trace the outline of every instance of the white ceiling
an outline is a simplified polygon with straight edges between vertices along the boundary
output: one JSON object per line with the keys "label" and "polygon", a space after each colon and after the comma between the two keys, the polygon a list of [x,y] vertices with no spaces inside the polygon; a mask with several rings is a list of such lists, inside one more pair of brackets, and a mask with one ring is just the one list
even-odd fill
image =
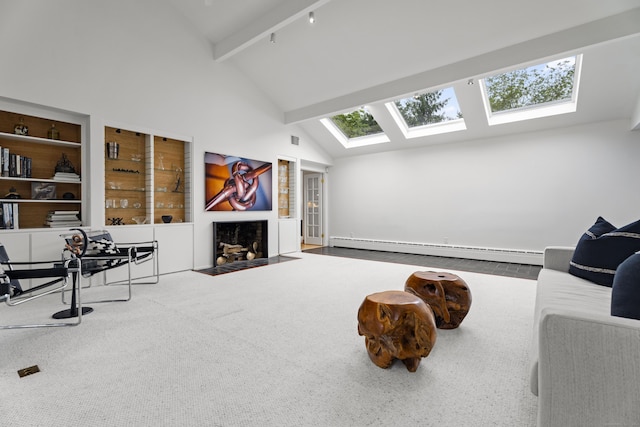
{"label": "white ceiling", "polygon": [[[282,110],[284,123],[298,123],[334,157],[338,157],[429,144],[468,140],[618,118],[629,118],[638,104],[640,87],[640,0],[539,0],[535,2],[496,0],[460,2],[430,2],[418,0],[167,0],[185,16],[212,45],[212,60],[230,62],[255,83]],[[484,116],[478,85],[466,85],[468,78],[479,78],[498,70],[567,54],[584,53],[577,113],[505,125],[489,127]],[[384,101],[420,91],[454,85],[467,126],[464,131],[406,141],[382,106]],[[392,143],[345,150],[319,122],[318,118],[353,109],[367,104],[390,138]],[[308,11],[315,11],[316,23],[312,25],[307,20]],[[276,33],[276,43],[269,43],[269,34]]]}

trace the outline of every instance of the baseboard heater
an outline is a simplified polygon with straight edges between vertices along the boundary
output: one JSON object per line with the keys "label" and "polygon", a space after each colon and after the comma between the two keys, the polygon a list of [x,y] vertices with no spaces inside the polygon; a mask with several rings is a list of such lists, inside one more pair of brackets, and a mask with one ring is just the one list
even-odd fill
{"label": "baseboard heater", "polygon": [[444,244],[437,244],[414,242],[391,241],[345,237],[332,236],[329,240],[329,245],[333,247],[338,247],[373,250],[403,253],[471,259],[535,265],[542,265],[543,261],[543,252],[541,251],[463,246]]}

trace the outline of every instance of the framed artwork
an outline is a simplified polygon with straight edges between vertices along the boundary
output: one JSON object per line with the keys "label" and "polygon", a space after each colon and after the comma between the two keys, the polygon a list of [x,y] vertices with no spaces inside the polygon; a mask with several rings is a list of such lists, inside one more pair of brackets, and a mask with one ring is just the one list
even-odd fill
{"label": "framed artwork", "polygon": [[31,185],[31,198],[35,200],[41,200],[56,199],[57,196],[56,191],[56,183],[38,182],[32,182]]}
{"label": "framed artwork", "polygon": [[214,153],[205,152],[205,211],[267,211],[272,210],[272,163]]}

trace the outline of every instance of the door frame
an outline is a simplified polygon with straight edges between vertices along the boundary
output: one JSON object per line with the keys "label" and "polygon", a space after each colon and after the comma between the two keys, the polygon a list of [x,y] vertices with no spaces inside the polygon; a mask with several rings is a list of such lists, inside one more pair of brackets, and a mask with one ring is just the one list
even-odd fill
{"label": "door frame", "polygon": [[[329,228],[328,201],[329,187],[328,182],[329,176],[328,172],[329,170],[328,166],[302,160],[301,163],[300,176],[300,180],[303,184],[300,186],[301,196],[304,195],[307,189],[305,175],[313,173],[321,174],[323,183],[322,190],[322,208],[322,229],[321,233],[322,239],[322,246],[329,246],[329,236],[328,232]],[[300,234],[301,242],[304,242],[304,228],[306,224],[305,213],[304,196],[299,198],[300,202],[299,208],[300,216]]]}
{"label": "door frame", "polygon": [[[324,241],[324,228],[323,224],[324,212],[323,213],[324,174],[317,172],[309,172],[303,175],[303,179],[304,183],[303,187],[304,194],[302,218],[303,218],[302,226],[303,244],[319,245],[323,245]],[[317,203],[318,224],[312,224],[318,227],[318,234],[313,236],[309,236],[309,230],[310,226],[307,222],[309,215],[314,213],[308,212],[309,206],[309,199],[308,197],[310,192],[309,183],[313,179],[318,181],[318,185],[313,188],[318,188],[319,194],[317,199],[313,198],[313,202]]]}

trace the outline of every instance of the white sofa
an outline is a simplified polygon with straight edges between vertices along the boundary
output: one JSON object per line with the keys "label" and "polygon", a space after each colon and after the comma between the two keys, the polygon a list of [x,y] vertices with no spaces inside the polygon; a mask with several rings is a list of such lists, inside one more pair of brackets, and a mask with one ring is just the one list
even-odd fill
{"label": "white sofa", "polygon": [[640,320],[636,320],[610,316],[611,289],[568,274],[574,247],[549,247],[545,249],[543,268],[538,277],[531,356],[531,391],[538,396],[538,426],[550,427],[587,426],[640,426]]}

